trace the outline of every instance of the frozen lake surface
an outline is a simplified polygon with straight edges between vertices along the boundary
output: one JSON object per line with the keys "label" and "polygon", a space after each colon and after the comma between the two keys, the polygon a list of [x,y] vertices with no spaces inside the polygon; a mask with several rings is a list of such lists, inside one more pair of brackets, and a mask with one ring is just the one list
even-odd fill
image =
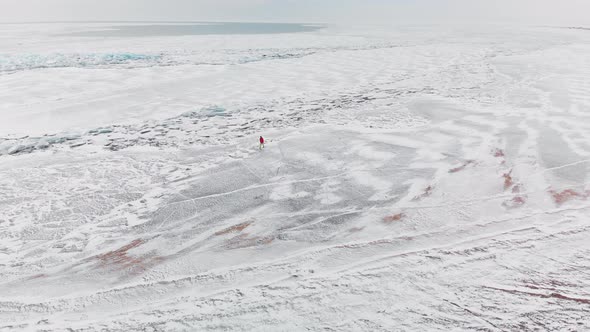
{"label": "frozen lake surface", "polygon": [[[491,331],[590,330],[590,283],[590,33],[582,29],[505,26],[326,27],[318,30],[286,34],[133,35],[143,23],[110,36],[77,34],[83,31],[105,31],[119,24],[98,23],[0,25],[0,330],[91,331],[326,331]],[[266,149],[258,151],[258,135],[267,137]]]}

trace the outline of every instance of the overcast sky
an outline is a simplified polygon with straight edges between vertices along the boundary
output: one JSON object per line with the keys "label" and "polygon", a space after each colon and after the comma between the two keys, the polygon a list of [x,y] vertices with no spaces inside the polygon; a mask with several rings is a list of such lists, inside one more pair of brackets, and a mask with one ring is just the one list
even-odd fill
{"label": "overcast sky", "polygon": [[260,21],[385,23],[410,22],[466,22],[501,21],[545,24],[590,25],[590,0],[0,0],[0,21],[6,22],[23,21],[150,20]]}

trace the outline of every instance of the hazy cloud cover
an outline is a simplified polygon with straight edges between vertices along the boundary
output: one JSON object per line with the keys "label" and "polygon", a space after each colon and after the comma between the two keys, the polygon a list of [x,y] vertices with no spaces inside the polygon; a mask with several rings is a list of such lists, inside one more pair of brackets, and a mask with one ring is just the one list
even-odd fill
{"label": "hazy cloud cover", "polygon": [[337,22],[372,23],[405,23],[418,22],[422,23],[499,21],[547,24],[569,24],[590,25],[590,0],[0,0],[0,21],[8,22],[21,21],[148,20],[257,21]]}

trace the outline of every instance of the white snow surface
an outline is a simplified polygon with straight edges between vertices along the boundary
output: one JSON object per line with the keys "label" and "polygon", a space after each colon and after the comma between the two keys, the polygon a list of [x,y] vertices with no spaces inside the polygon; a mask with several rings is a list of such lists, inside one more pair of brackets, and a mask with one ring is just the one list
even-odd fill
{"label": "white snow surface", "polygon": [[[590,31],[545,27],[327,27],[319,31],[294,34],[109,38],[67,36],[67,32],[105,26],[105,24],[0,24],[0,331],[577,331],[590,330]],[[267,137],[266,148],[258,151],[258,135]]]}

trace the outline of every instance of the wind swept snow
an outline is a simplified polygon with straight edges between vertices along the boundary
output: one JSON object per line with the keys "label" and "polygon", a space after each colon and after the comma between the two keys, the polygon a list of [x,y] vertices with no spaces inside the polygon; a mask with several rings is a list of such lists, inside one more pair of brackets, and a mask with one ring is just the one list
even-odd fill
{"label": "wind swept snow", "polygon": [[[590,80],[590,34],[583,30],[539,28],[411,28],[384,30],[329,28],[307,33],[285,35],[112,38],[99,45],[94,38],[43,36],[44,49],[31,41],[17,51],[10,37],[16,27],[6,24],[0,53],[12,69],[0,71],[0,192],[0,330],[79,331],[301,331],[429,331],[590,330],[590,223]],[[59,66],[38,65],[25,53],[78,54],[82,49],[89,54],[209,54],[220,63],[212,65],[186,59],[162,65],[161,58],[116,59],[92,56],[88,67],[63,56]],[[259,57],[261,49],[298,55]],[[258,61],[236,61],[234,55],[251,53]],[[261,152],[256,141],[261,134],[268,140]]]}

